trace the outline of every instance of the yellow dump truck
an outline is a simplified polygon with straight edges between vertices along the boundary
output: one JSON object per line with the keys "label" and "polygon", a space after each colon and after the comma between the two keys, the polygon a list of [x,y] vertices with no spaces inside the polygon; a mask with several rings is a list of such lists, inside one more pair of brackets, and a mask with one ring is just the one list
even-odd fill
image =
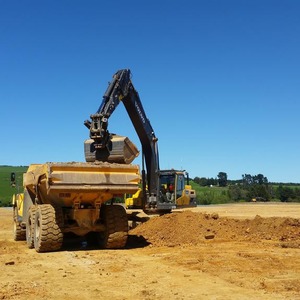
{"label": "yellow dump truck", "polygon": [[64,234],[68,232],[83,236],[90,232],[95,232],[102,248],[123,248],[126,244],[128,232],[128,222],[126,212],[122,205],[113,204],[111,200],[117,197],[122,197],[126,193],[134,193],[139,189],[140,173],[138,165],[101,162],[87,163],[50,163],[30,165],[23,178],[24,192],[13,197],[14,217],[14,240],[26,240],[28,248],[35,248],[37,252],[55,251],[61,248]]}

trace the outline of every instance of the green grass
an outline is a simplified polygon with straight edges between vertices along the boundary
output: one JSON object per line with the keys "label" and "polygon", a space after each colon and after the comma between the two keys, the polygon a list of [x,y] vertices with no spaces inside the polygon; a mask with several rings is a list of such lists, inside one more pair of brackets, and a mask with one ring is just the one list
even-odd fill
{"label": "green grass", "polygon": [[205,186],[205,187],[199,185],[193,182],[189,182],[192,186],[192,187],[196,192],[197,203],[202,205],[217,204],[218,204],[233,202],[229,199],[228,194],[228,188],[226,187],[218,187],[212,186],[214,187],[209,187]]}
{"label": "green grass", "polygon": [[[0,166],[0,206],[10,206],[13,194],[20,192],[22,192],[23,177],[23,173],[25,173],[28,167],[24,166],[17,167],[9,166]],[[16,176],[16,186],[12,188],[10,180],[12,171],[13,172],[14,172]]]}
{"label": "green grass", "polygon": [[281,185],[283,187],[287,187],[293,189],[300,189],[300,184],[295,184],[284,183],[280,184],[272,184],[272,186],[275,190],[276,189]]}
{"label": "green grass", "polygon": [[[197,203],[201,205],[218,204],[230,203],[234,203],[234,201],[229,197],[228,190],[228,186],[226,187],[217,187],[219,186],[208,187],[206,186],[204,187],[197,184],[192,181],[189,183],[193,186],[192,187],[196,192]],[[300,185],[298,184],[292,184],[286,183],[288,184],[281,184],[285,187],[288,187],[292,189],[300,189]],[[272,184],[274,191],[278,188],[279,184]],[[274,197],[270,201],[280,202],[280,200]],[[246,201],[245,199],[243,200],[239,200],[239,202],[243,202]],[[291,201],[296,201],[297,203],[297,200],[293,200]]]}

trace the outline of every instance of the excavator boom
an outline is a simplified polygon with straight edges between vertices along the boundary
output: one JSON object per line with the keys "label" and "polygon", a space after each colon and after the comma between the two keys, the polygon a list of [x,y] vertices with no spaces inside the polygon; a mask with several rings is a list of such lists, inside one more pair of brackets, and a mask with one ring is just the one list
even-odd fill
{"label": "excavator boom", "polygon": [[[159,159],[157,143],[157,138],[144,110],[138,93],[133,86],[131,79],[131,73],[129,69],[118,70],[114,75],[113,78],[104,94],[102,102],[96,113],[90,116],[91,120],[87,120],[84,124],[90,129],[90,137],[94,142],[95,156],[100,157],[99,152],[108,150],[112,143],[112,136],[109,132],[108,127],[108,120],[120,102],[123,102],[126,110],[136,131],[142,145],[143,159],[146,165],[146,172],[142,172],[144,196],[144,206],[157,208],[159,201]],[[170,204],[162,206],[162,209],[171,210]]]}

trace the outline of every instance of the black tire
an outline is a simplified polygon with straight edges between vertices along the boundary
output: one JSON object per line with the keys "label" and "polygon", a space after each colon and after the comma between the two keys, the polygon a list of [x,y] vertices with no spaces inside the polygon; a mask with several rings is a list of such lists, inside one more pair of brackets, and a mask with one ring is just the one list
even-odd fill
{"label": "black tire", "polygon": [[34,228],[35,218],[36,208],[35,206],[31,206],[29,209],[27,218],[26,223],[26,240],[28,248],[30,249],[34,248],[34,236],[35,226]]}
{"label": "black tire", "polygon": [[56,216],[56,212],[53,206],[49,204],[45,204],[43,205],[39,205],[36,211],[35,216],[34,229],[35,227],[34,234],[34,247],[37,252],[42,252],[55,251],[60,249],[62,245],[63,241],[63,234],[59,223],[60,221],[60,216],[59,212]]}
{"label": "black tire", "polygon": [[100,233],[100,238],[99,242],[101,247],[107,249],[117,249],[124,248],[127,242],[128,234],[128,221],[126,212],[124,208],[120,205],[106,205],[101,208],[101,218],[106,228],[106,230]]}
{"label": "black tire", "polygon": [[15,241],[22,241],[26,240],[26,232],[21,226],[19,221],[18,220],[18,216],[17,207],[14,207],[13,210],[13,218],[14,222],[13,231],[13,237]]}

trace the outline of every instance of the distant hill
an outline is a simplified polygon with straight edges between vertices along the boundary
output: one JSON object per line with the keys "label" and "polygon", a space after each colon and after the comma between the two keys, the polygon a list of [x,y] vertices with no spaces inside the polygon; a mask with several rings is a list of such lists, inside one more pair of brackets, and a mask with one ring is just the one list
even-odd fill
{"label": "distant hill", "polygon": [[[9,166],[3,165],[1,166],[0,167],[0,206],[9,206],[11,205],[12,195],[19,192],[22,192],[23,179],[23,175],[27,170],[28,166]],[[11,185],[11,173],[15,173],[16,179],[16,185],[14,186]]]}

